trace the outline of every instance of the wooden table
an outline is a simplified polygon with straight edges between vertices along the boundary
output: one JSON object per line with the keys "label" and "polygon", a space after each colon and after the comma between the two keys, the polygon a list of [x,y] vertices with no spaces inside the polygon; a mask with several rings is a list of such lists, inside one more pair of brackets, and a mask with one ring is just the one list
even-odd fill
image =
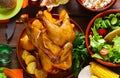
{"label": "wooden table", "polygon": [[[69,0],[71,1],[67,4],[63,6],[64,5],[54,8],[53,7],[52,13],[58,13],[63,9],[67,10],[67,11],[72,19],[78,23],[83,30],[85,32],[87,25],[89,22],[97,13],[92,13],[84,9],[78,4],[77,0]],[[6,38],[6,32],[7,26],[6,28],[6,23],[0,23],[0,44],[7,44],[11,46],[14,52],[12,58],[12,62],[8,65],[3,65],[10,68],[22,68],[20,65],[16,55],[16,47],[17,41],[19,37],[20,34],[24,28],[24,25],[22,24],[17,23],[14,34],[13,35],[13,36],[10,41],[7,41]],[[34,17],[38,10],[42,9],[43,8],[33,7],[28,7],[28,9],[24,11],[26,12],[24,13],[29,13],[31,17]],[[117,0],[117,1],[113,7],[109,9],[119,9],[120,7],[120,0]],[[24,74],[24,78],[30,78],[26,73],[25,71]],[[116,70],[116,68],[112,68],[110,69]],[[2,65],[0,64],[0,66],[4,66]],[[119,69],[118,74],[120,71]]]}

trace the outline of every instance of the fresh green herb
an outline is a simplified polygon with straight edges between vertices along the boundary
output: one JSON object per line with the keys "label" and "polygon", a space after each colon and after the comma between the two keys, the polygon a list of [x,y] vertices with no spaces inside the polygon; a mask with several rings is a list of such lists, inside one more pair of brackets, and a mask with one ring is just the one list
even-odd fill
{"label": "fresh green herb", "polygon": [[77,78],[79,73],[82,68],[82,63],[86,60],[89,55],[87,49],[85,45],[85,37],[83,33],[78,34],[77,32],[76,37],[76,38],[73,43],[73,47],[72,58],[72,70],[74,73],[74,77]]}
{"label": "fresh green herb", "polygon": [[7,77],[4,72],[3,70],[5,69],[1,67],[0,70],[0,78],[7,78]]}

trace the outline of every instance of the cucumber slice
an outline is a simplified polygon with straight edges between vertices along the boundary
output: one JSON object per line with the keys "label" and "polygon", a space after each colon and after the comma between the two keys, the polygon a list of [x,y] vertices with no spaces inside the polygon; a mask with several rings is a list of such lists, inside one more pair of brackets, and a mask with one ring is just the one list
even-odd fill
{"label": "cucumber slice", "polygon": [[111,24],[114,25],[116,24],[118,19],[115,17],[114,16],[111,20]]}

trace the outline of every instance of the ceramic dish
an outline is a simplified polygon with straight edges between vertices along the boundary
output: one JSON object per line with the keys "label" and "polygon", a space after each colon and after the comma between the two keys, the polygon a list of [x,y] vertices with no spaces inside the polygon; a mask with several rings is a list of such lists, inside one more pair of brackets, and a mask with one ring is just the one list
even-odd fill
{"label": "ceramic dish", "polygon": [[84,67],[80,72],[78,76],[78,78],[89,78],[93,75],[92,74],[90,70],[90,65],[88,65]]}
{"label": "ceramic dish", "polygon": [[[23,59],[22,58],[23,48],[21,47],[20,40],[24,35],[25,33],[25,29],[24,29],[21,34],[18,40],[17,45],[17,56],[21,66],[22,66],[22,67],[29,75],[30,76],[34,78],[35,78],[35,76],[28,73],[26,69],[26,64],[25,64]],[[48,74],[48,77],[46,78],[66,78],[70,75],[71,75],[72,72],[64,71],[62,71],[57,74],[51,75],[53,74]],[[71,19],[71,21],[74,25],[75,23],[75,31],[77,31],[81,33],[82,32],[83,32],[80,26],[77,24]],[[55,14],[55,16],[56,16],[56,15]],[[58,16],[57,15],[57,17],[58,17]]]}
{"label": "ceramic dish", "polygon": [[[120,10],[107,10],[109,11],[105,11],[96,15],[90,22],[87,27],[86,32],[86,36],[85,34],[86,38],[85,36],[86,46],[88,50],[92,57],[93,54],[94,56],[94,53],[91,48],[90,45],[90,35],[92,34],[92,30],[91,29],[93,26],[95,20],[100,17],[104,17],[112,13],[113,14],[120,13]],[[116,67],[120,66],[120,63],[114,63],[105,61],[98,58],[94,58],[95,60],[104,65],[112,67]],[[110,30],[110,29],[109,28],[109,30]]]}
{"label": "ceramic dish", "polygon": [[15,16],[20,10],[22,6],[23,2],[23,0],[17,0],[17,4],[15,8],[10,10],[6,10],[5,8],[0,8],[0,20],[4,20],[9,19]]}
{"label": "ceramic dish", "polygon": [[[93,8],[89,8],[84,5],[82,1],[86,1],[84,0],[77,0],[78,2],[83,8],[92,12],[99,12],[104,11],[108,9],[114,5],[116,1],[117,0],[110,0],[112,1],[105,6],[100,8],[95,9]],[[90,4],[90,6],[91,6],[91,5]]]}

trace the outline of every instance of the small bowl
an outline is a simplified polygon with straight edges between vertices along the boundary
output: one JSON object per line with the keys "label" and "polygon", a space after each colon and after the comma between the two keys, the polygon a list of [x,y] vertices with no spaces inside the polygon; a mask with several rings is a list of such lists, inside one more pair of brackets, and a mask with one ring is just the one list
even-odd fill
{"label": "small bowl", "polygon": [[[90,41],[89,36],[91,33],[91,27],[93,27],[94,22],[97,18],[106,16],[107,15],[113,13],[118,13],[119,12],[120,14],[120,10],[108,10],[103,12],[102,12],[96,15],[89,23],[86,30],[85,36],[86,46],[91,56],[94,54],[94,53],[90,47]],[[96,58],[94,58],[95,60],[102,64],[106,66],[113,67],[119,67],[120,65],[120,63],[115,63],[104,61],[100,59]]]}
{"label": "small bowl", "polygon": [[107,5],[100,8],[94,9],[96,8],[89,8],[83,4],[82,0],[77,0],[80,5],[87,10],[91,11],[92,12],[101,12],[106,10],[113,6],[117,0],[111,0],[111,2],[107,4]]}

